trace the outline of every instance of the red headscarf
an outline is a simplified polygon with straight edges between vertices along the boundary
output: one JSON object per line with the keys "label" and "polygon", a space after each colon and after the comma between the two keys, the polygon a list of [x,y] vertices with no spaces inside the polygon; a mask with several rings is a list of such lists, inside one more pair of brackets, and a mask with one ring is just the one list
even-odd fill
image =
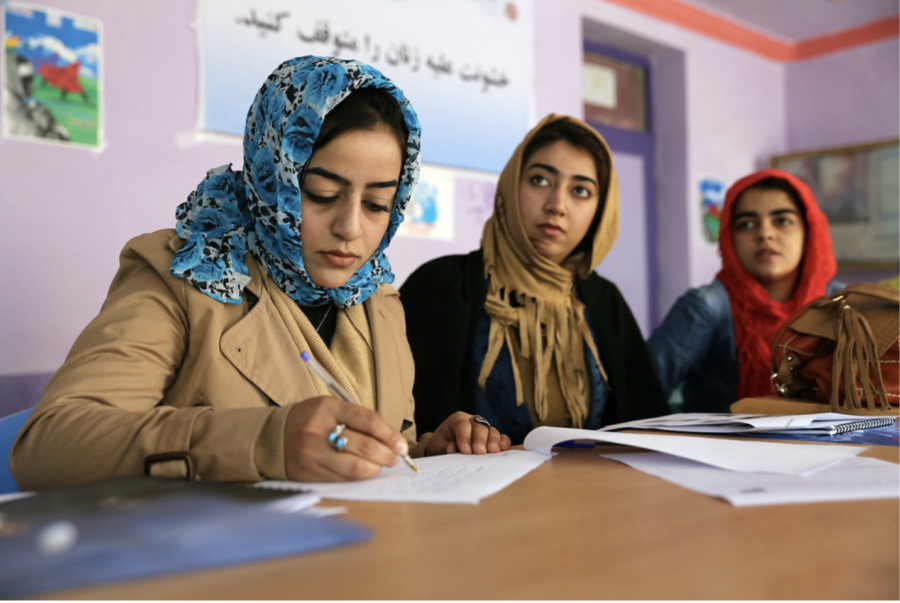
{"label": "red headscarf", "polygon": [[[771,395],[770,374],[771,342],[778,328],[808,301],[825,294],[827,284],[833,277],[837,269],[827,218],[818,206],[810,188],[799,179],[781,170],[768,169],[753,173],[739,180],[728,190],[720,220],[719,250],[722,258],[722,268],[717,275],[728,291],[732,311],[740,377],[738,388],[738,398]],[[743,267],[734,249],[731,219],[734,204],[742,192],[769,176],[786,180],[797,192],[805,211],[806,230],[804,252],[796,288],[792,297],[785,303],[774,301],[761,284]]]}

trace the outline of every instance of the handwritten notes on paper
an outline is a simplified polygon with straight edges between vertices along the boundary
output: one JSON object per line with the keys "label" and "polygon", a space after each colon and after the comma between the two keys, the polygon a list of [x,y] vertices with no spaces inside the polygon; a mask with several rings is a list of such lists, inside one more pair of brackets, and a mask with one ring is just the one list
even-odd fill
{"label": "handwritten notes on paper", "polygon": [[278,481],[267,481],[259,483],[256,487],[279,489],[301,489],[310,491],[326,499],[395,502],[461,503],[476,504],[481,500],[503,489],[547,460],[548,456],[532,452],[517,450],[510,450],[501,453],[482,455],[465,455],[457,454],[415,459],[422,473],[416,475],[400,462],[392,468],[385,468],[374,478],[354,482],[322,483]]}
{"label": "handwritten notes on paper", "polygon": [[525,449],[547,454],[556,443],[572,440],[587,440],[638,447],[674,455],[728,470],[746,472],[762,472],[797,475],[805,474],[857,455],[866,448],[850,446],[827,446],[815,444],[741,441],[703,437],[656,435],[606,432],[570,428],[540,427],[527,434],[524,443]]}

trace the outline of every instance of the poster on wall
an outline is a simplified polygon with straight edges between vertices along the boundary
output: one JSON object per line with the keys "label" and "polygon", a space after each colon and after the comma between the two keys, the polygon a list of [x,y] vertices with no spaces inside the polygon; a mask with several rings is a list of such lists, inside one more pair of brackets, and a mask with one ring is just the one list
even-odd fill
{"label": "poster on wall", "polygon": [[720,227],[720,215],[724,205],[726,190],[725,184],[721,178],[714,176],[701,176],[698,182],[698,195],[701,213],[703,232],[705,242],[714,244],[718,242]]}
{"label": "poster on wall", "polygon": [[403,89],[418,114],[423,128],[422,157],[427,163],[499,172],[525,133],[533,124],[533,0],[456,0],[451,4],[437,0],[328,0],[198,0],[201,93],[200,128],[214,132],[242,136],[247,110],[260,86],[275,67],[288,58],[311,55],[356,59],[376,67]]}
{"label": "poster on wall", "polygon": [[3,53],[2,58],[2,137],[12,139],[46,142],[85,148],[97,148],[102,140],[101,102],[102,98],[101,71],[101,22],[97,19],[28,3],[9,0],[2,4]]}
{"label": "poster on wall", "polygon": [[[456,205],[462,215],[465,223],[482,227],[487,220],[493,215],[497,186],[500,174],[496,174],[469,172],[459,173],[456,179],[454,188]],[[477,233],[480,241],[481,230]]]}
{"label": "poster on wall", "polygon": [[454,225],[458,211],[466,224],[482,224],[493,212],[493,201],[498,175],[490,173],[456,169],[426,164],[421,164],[419,180],[405,214],[405,218],[398,231],[398,236],[446,241],[455,241]]}
{"label": "poster on wall", "polygon": [[819,204],[829,220],[835,255],[841,269],[897,269],[900,261],[900,140],[892,140],[844,147],[822,149],[772,157],[770,162],[773,167],[789,172],[809,184]]}
{"label": "poster on wall", "polygon": [[451,241],[454,237],[454,170],[430,165],[422,164],[417,185],[413,192],[413,196],[406,210],[405,219],[397,233],[403,236]]}

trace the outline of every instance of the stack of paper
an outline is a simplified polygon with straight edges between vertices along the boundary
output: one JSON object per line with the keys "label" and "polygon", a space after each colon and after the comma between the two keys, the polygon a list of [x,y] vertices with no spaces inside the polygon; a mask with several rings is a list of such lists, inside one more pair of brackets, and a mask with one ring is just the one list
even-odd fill
{"label": "stack of paper", "polygon": [[747,472],[762,472],[799,475],[814,471],[856,455],[864,449],[859,447],[730,440],[726,439],[663,435],[618,433],[568,428],[540,427],[527,434],[524,443],[525,449],[547,454],[555,444],[572,440],[586,440],[637,447],[662,452],[729,470]]}
{"label": "stack of paper", "polygon": [[900,489],[900,473],[896,464],[872,458],[858,457],[851,458],[806,476],[740,472],[721,469],[705,464],[666,454],[649,452],[645,453],[608,454],[601,455],[694,491],[728,500],[733,506],[745,506],[890,498],[896,498]]}
{"label": "stack of paper", "polygon": [[895,421],[896,417],[866,417],[837,413],[827,413],[792,415],[768,415],[701,413],[680,413],[666,416],[621,423],[602,428],[601,431],[615,431],[625,429],[645,429],[714,434],[743,433],[819,433],[831,435],[852,431],[890,425]]}
{"label": "stack of paper", "polygon": [[896,464],[869,458],[853,458],[866,448],[853,446],[727,440],[718,438],[621,433],[549,427],[539,427],[527,435],[524,444],[526,449],[548,455],[553,445],[572,440],[585,440],[630,446],[656,451],[652,453],[607,454],[603,456],[701,493],[723,498],[737,506],[805,502],[892,498],[900,497],[900,473]]}

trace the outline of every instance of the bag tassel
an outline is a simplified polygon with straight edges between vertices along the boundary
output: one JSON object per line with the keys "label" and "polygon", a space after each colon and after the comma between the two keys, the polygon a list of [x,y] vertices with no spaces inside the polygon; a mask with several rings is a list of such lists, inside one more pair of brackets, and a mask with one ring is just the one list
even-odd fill
{"label": "bag tassel", "polygon": [[[863,407],[859,389],[863,389],[867,410],[877,410],[876,399],[880,401],[883,409],[891,410],[886,396],[874,335],[865,317],[844,302],[841,307],[841,319],[837,342],[833,357],[831,405],[838,412],[848,405],[855,410]],[[839,385],[843,377],[844,386],[844,399],[841,405],[839,396]],[[873,366],[877,379],[877,387],[872,382],[870,371]],[[856,387],[858,381],[861,388]]]}

